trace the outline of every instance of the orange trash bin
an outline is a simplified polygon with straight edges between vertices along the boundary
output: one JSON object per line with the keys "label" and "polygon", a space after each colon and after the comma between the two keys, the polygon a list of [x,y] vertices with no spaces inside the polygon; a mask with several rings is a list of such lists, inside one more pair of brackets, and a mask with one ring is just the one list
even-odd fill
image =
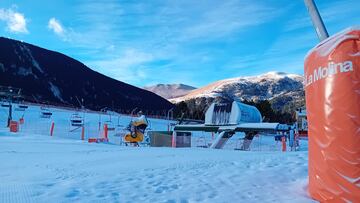
{"label": "orange trash bin", "polygon": [[10,127],[9,125],[10,129],[10,132],[18,132],[19,128],[19,123],[16,121],[10,121]]}
{"label": "orange trash bin", "polygon": [[321,202],[360,202],[360,28],[350,28],[325,40],[311,50],[305,60],[305,85],[306,105],[308,124],[309,154],[309,192],[311,197]]}

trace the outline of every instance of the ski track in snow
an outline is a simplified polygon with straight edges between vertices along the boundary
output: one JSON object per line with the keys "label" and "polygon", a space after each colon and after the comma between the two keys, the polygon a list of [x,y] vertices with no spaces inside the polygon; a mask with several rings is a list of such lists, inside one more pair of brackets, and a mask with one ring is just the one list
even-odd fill
{"label": "ski track in snow", "polygon": [[218,150],[198,148],[186,148],[180,149],[139,147],[141,148],[123,147],[112,144],[93,144],[74,139],[63,139],[67,136],[52,137],[37,133],[22,132],[15,134],[9,133],[7,128],[0,127],[0,202],[164,202],[171,203],[180,202],[184,203],[189,202],[312,202],[307,193],[307,151],[289,152],[284,153],[279,151],[249,151]]}

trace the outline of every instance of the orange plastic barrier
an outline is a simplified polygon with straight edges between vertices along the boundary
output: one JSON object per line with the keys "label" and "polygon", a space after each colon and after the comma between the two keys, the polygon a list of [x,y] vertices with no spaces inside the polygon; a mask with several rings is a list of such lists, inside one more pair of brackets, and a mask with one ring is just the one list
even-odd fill
{"label": "orange plastic barrier", "polygon": [[108,142],[108,139],[106,138],[88,138],[88,142],[91,143],[97,143],[104,142]]}
{"label": "orange plastic barrier", "polygon": [[19,130],[19,123],[16,121],[10,121],[10,127],[9,125],[10,131],[11,132],[18,132]]}
{"label": "orange plastic barrier", "polygon": [[99,138],[88,138],[88,142],[91,143],[96,143],[98,139]]}
{"label": "orange plastic barrier", "polygon": [[350,28],[322,42],[313,49],[305,59],[305,85],[306,103],[308,123],[309,151],[309,190],[311,197],[321,202],[360,202],[360,29],[356,28]]}
{"label": "orange plastic barrier", "polygon": [[98,143],[105,142],[109,142],[108,135],[108,125],[106,124],[104,124],[104,137],[100,138],[88,138],[88,142],[91,143]]}
{"label": "orange plastic barrier", "polygon": [[284,135],[281,140],[282,140],[282,152],[286,152],[286,139]]}

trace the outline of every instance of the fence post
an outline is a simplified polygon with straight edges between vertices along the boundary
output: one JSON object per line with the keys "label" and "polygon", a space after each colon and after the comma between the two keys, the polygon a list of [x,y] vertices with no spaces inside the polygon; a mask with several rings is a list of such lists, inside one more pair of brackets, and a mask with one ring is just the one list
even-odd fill
{"label": "fence post", "polygon": [[175,148],[176,148],[176,139],[177,141],[176,136],[177,134],[175,130],[174,129],[172,136],[172,147]]}
{"label": "fence post", "polygon": [[107,141],[108,138],[108,124],[104,124],[104,136]]}
{"label": "fence post", "polygon": [[295,143],[295,139],[294,135],[295,137],[294,131],[292,128],[289,133],[289,145],[291,149],[292,152],[295,148],[294,149]]}
{"label": "fence post", "polygon": [[54,122],[52,122],[50,130],[50,136],[53,136],[54,126]]}
{"label": "fence post", "polygon": [[84,139],[85,128],[83,124],[82,129],[81,136],[81,140],[85,140]]}

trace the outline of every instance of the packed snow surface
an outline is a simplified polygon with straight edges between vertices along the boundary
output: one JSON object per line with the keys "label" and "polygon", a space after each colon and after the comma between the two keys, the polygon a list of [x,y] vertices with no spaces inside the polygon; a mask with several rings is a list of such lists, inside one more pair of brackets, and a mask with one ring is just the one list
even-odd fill
{"label": "packed snow surface", "polygon": [[[52,138],[48,133],[48,122],[40,120],[34,106],[25,112],[25,123],[19,133],[11,133],[5,126],[5,110],[0,108],[0,132],[0,202],[312,202],[307,193],[307,151],[288,152],[272,151],[250,151],[218,150],[203,148],[167,148],[131,147],[119,146],[116,141],[107,144],[103,143],[96,144],[76,139],[68,131],[69,125],[61,135],[61,129],[57,130]],[[55,113],[52,119],[56,120],[55,126],[61,126],[61,121],[65,125],[71,112],[51,110]],[[153,129],[160,129],[165,128],[168,121],[152,119]],[[100,116],[96,114],[92,115],[88,113],[86,123]],[[130,119],[123,116],[120,120],[125,123]]]}

